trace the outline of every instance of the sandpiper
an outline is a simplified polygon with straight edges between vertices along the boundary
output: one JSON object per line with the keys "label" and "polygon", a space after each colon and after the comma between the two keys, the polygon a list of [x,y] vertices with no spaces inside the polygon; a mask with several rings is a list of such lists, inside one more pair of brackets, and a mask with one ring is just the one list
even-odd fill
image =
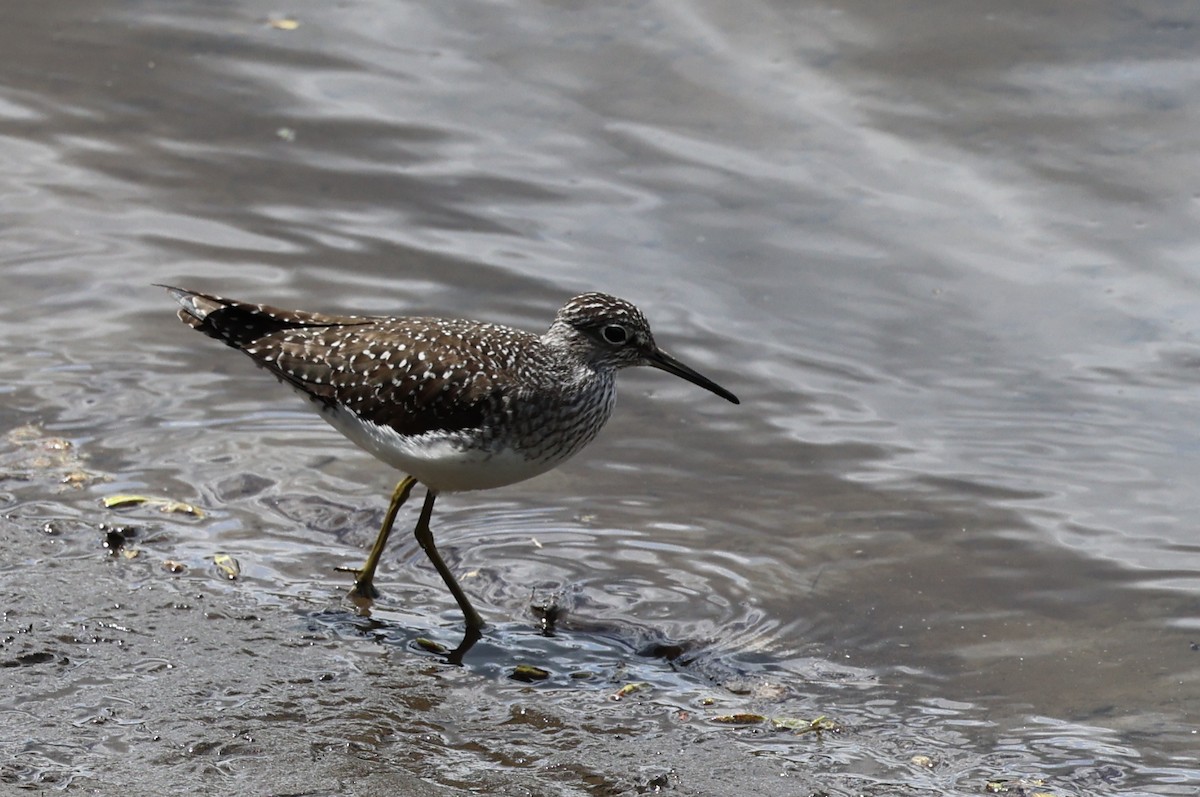
{"label": "sandpiper", "polygon": [[438,493],[495,488],[543,474],[575,454],[594,438],[614,410],[616,371],[629,366],[650,366],[675,374],[737,405],[738,397],[658,348],[644,315],[631,303],[603,293],[586,293],[568,300],[542,336],[486,322],[423,317],[342,316],[281,309],[163,285],[182,306],[177,315],[186,324],[241,351],[313,402],[324,418],[353,442],[405,474],[394,490],[385,519],[363,568],[357,570],[352,595],[369,599],[377,597],[374,576],[397,513],[418,481],[428,489],[414,535],[462,609],[468,633],[477,636],[484,623],[435,547],[429,522]]}

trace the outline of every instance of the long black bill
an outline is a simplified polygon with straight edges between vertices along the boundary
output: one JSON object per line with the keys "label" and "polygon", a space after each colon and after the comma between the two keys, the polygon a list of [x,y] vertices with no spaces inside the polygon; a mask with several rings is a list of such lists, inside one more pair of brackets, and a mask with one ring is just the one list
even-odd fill
{"label": "long black bill", "polygon": [[735,404],[740,404],[739,399],[732,393],[661,350],[656,349],[645,355],[646,364],[682,378],[715,394]]}

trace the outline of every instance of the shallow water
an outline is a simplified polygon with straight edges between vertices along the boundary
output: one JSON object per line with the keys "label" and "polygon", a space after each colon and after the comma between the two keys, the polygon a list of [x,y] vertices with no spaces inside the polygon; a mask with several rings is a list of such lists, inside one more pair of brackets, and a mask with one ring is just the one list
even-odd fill
{"label": "shallow water", "polygon": [[[879,3],[403,4],[210,5],[65,2],[8,13],[0,94],[0,413],[5,595],[0,710],[19,727],[1,746],[0,784],[98,789],[366,792],[473,789],[499,793],[980,794],[990,778],[1060,794],[1193,794],[1200,785],[1200,564],[1197,405],[1200,278],[1194,179],[1198,11],[1189,4]],[[349,579],[331,568],[360,563],[395,477],[347,444],[251,363],[178,325],[157,281],[276,304],[344,312],[463,315],[540,329],[568,295],[597,288],[635,300],[647,313],[663,346],[742,397],[738,408],[659,372],[625,373],[616,418],[585,454],[548,476],[493,492],[442,497],[434,520],[439,545],[492,628],[457,669],[420,647],[418,637],[454,646],[461,616],[413,540],[397,534],[381,571],[382,598],[365,617],[343,598]],[[206,516],[100,508],[102,497],[132,491],[194,502]],[[805,733],[711,721],[735,713],[834,722],[841,730]],[[126,528],[133,559],[104,550],[105,523]],[[522,662],[550,671],[535,685],[507,677]],[[555,635],[544,635],[537,607],[562,608]],[[224,581],[211,558],[235,556],[241,576]]]}

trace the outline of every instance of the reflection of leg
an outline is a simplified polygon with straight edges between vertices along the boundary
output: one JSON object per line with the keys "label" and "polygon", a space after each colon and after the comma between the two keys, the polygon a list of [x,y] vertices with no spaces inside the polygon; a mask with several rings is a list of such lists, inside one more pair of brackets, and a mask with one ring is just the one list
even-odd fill
{"label": "reflection of leg", "polygon": [[393,493],[390,504],[379,533],[364,565],[360,570],[354,571],[357,575],[355,584],[351,591],[352,596],[373,599],[379,594],[373,583],[375,574],[399,509],[407,499],[416,483],[416,478],[406,475],[398,484]]}
{"label": "reflection of leg", "polygon": [[463,614],[468,632],[477,631],[484,627],[484,622],[472,606],[455,578],[440,556],[435,546],[429,522],[437,493],[429,489],[414,533],[418,542],[429,558],[454,596]]}

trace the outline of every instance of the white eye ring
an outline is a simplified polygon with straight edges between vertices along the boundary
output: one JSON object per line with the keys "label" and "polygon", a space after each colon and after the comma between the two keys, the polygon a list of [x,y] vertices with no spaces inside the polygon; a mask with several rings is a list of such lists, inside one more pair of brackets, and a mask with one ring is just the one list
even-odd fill
{"label": "white eye ring", "polygon": [[618,345],[626,343],[628,339],[628,332],[623,326],[616,324],[605,325],[601,331],[602,336],[607,343]]}

